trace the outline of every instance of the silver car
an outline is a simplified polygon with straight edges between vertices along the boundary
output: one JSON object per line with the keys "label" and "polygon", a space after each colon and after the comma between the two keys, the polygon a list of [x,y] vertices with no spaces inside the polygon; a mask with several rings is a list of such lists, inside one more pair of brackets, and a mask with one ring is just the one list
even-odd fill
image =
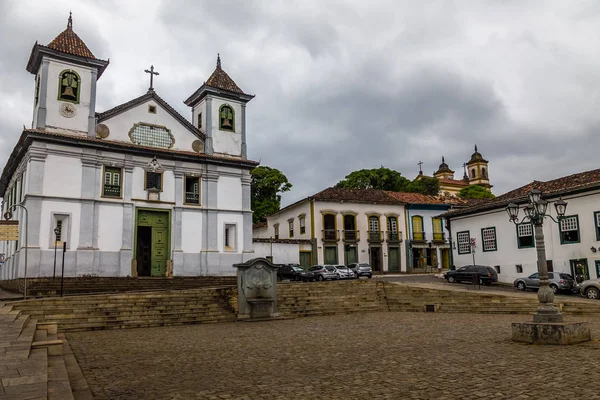
{"label": "silver car", "polygon": [[324,265],[325,268],[328,272],[331,277],[331,279],[335,279],[337,280],[342,279],[342,273],[339,271],[338,270],[336,266],[332,265]]}
{"label": "silver car", "polygon": [[[566,273],[548,272],[549,280],[549,285],[554,293],[563,292],[571,292],[575,287],[575,282],[571,276]],[[535,273],[527,277],[517,278],[514,282],[514,286],[520,290],[525,290],[530,289],[535,290],[539,289],[540,285],[539,273]]]}
{"label": "silver car", "polygon": [[343,265],[337,265],[335,266],[338,272],[339,272],[342,279],[353,279],[355,275],[353,271],[349,268]]}
{"label": "silver car", "polygon": [[580,293],[581,295],[590,299],[600,299],[600,278],[595,280],[586,280],[580,283],[579,286]]}

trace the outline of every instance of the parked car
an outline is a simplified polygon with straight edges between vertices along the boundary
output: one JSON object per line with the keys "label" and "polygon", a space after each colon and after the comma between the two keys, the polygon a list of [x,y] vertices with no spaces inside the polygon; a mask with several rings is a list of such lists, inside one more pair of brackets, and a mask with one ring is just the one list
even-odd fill
{"label": "parked car", "polygon": [[314,275],[314,279],[319,281],[323,281],[327,279],[338,279],[338,274],[334,271],[336,270],[332,271],[328,270],[325,266],[321,265],[316,265],[309,268],[308,271],[313,273]]}
{"label": "parked car", "polygon": [[305,271],[299,264],[284,264],[277,270],[277,276],[279,280],[287,279],[295,281],[308,281],[315,280],[315,274],[309,271]]}
{"label": "parked car", "polygon": [[443,277],[450,283],[466,281],[472,282],[474,277],[477,276],[480,284],[490,285],[494,282],[498,282],[498,276],[496,270],[488,266],[476,265],[467,265],[455,270],[448,271]]}
{"label": "parked car", "polygon": [[355,277],[355,273],[351,269],[346,266],[342,265],[335,265],[336,269],[340,272],[340,275],[342,279],[352,279]]}
{"label": "parked car", "polygon": [[348,266],[355,274],[355,278],[357,279],[361,276],[367,276],[368,278],[372,278],[372,269],[368,263],[353,263],[348,265]]}
{"label": "parked car", "polygon": [[579,290],[581,295],[590,299],[600,299],[600,278],[595,280],[585,280],[579,284]]}
{"label": "parked car", "polygon": [[[550,272],[548,273],[549,279],[549,285],[554,293],[562,292],[571,292],[575,287],[575,282],[571,275],[566,273]],[[535,290],[539,289],[540,285],[539,273],[534,273],[527,277],[517,278],[514,282],[515,287],[520,290],[526,290],[530,289]]]}
{"label": "parked car", "polygon": [[342,279],[342,273],[333,265],[326,265],[324,266],[327,270],[333,277],[332,279],[334,279],[338,280]]}

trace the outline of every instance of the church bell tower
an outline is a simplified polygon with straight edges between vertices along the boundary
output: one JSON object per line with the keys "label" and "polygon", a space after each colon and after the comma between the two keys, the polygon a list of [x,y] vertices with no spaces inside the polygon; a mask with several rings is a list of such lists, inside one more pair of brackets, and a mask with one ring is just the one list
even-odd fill
{"label": "church bell tower", "polygon": [[488,161],[484,159],[482,155],[478,152],[477,145],[475,145],[474,152],[471,157],[470,161],[466,163],[468,177],[468,181],[469,185],[477,185],[482,186],[491,191],[492,186],[490,183],[489,178]]}
{"label": "church bell tower", "polygon": [[56,37],[46,46],[35,43],[32,50],[26,69],[35,76],[34,110],[32,127],[38,129],[61,131],[84,134],[95,137],[95,116],[96,82],[110,62],[97,59],[85,44],[73,30],[73,18],[69,15],[67,28]]}

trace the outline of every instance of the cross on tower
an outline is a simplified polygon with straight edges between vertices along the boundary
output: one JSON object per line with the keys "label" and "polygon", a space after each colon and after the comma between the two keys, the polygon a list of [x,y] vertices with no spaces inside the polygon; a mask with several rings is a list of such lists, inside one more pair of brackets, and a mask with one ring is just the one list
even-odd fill
{"label": "cross on tower", "polygon": [[153,91],[153,76],[155,75],[159,75],[159,73],[154,71],[154,68],[152,64],[150,70],[146,69],[145,72],[150,74],[150,84],[149,91]]}
{"label": "cross on tower", "polygon": [[419,174],[422,174],[422,166],[423,162],[421,161],[418,162],[419,168]]}

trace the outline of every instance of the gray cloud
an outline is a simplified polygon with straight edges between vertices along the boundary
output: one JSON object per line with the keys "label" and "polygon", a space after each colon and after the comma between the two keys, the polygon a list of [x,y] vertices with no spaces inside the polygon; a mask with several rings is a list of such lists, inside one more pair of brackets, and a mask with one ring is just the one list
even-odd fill
{"label": "gray cloud", "polygon": [[111,64],[98,83],[98,109],[106,109],[144,93],[148,85],[143,69],[152,64],[162,73],[154,84],[159,94],[185,116],[191,113],[182,102],[213,72],[217,51],[221,54],[224,68],[245,92],[258,95],[248,106],[248,136],[250,157],[282,170],[295,186],[284,198],[286,204],[336,183],[353,170],[385,165],[412,179],[418,172],[417,161],[424,161],[424,171],[431,174],[444,156],[459,179],[462,175],[462,163],[469,159],[475,143],[490,163],[489,173],[496,195],[534,179],[543,180],[598,167],[594,151],[600,144],[598,109],[600,105],[599,63],[600,29],[596,23],[600,10],[598,2],[522,1],[444,1],[424,3],[409,1],[287,1],[279,0],[233,1],[154,0],[68,3],[60,0],[43,1],[0,1],[0,34],[2,38],[0,68],[4,74],[0,82],[0,164],[4,164],[23,126],[31,123],[33,79],[24,69],[34,41],[46,44],[64,28],[70,7],[74,14],[74,28],[98,58],[110,58]]}

